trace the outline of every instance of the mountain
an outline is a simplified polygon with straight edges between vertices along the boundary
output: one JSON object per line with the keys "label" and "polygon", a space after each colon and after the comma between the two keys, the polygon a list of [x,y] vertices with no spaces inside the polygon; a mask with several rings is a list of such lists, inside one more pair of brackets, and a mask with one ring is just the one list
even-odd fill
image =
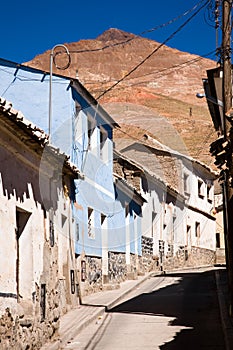
{"label": "mountain", "polygon": [[[196,92],[203,92],[202,79],[206,77],[206,70],[216,66],[216,62],[199,56],[177,50],[148,39],[117,29],[111,28],[93,40],[83,40],[71,43],[64,43],[70,52],[71,64],[66,70],[59,70],[54,65],[53,72],[71,77],[78,77],[84,86],[96,97],[103,106],[122,127],[122,130],[117,132],[115,137],[124,137],[141,138],[145,133],[149,134],[170,147],[187,154],[212,166],[213,160],[209,154],[209,143],[216,138],[212,122],[207,107],[205,99],[201,100],[196,98]],[[51,50],[49,50],[25,64],[44,70],[49,72],[49,62]],[[63,53],[61,48],[57,48],[58,53],[55,57],[55,62],[59,67],[67,64],[67,55]],[[124,79],[113,88],[102,94],[121,79]]]}

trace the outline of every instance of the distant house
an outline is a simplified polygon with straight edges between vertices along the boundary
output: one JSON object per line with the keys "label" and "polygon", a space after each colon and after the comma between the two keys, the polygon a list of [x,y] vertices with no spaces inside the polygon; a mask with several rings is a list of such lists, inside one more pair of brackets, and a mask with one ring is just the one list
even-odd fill
{"label": "distant house", "polygon": [[23,347],[37,348],[57,333],[60,316],[70,308],[79,305],[77,290],[78,279],[75,261],[73,233],[75,224],[72,209],[75,204],[75,193],[74,180],[81,177],[80,171],[70,161],[68,156],[52,146],[48,144],[48,137],[42,130],[26,119],[22,113],[13,109],[11,104],[1,98],[0,103],[0,234],[0,323],[1,327],[0,348],[8,348],[17,349]]}
{"label": "distant house", "polygon": [[189,157],[172,150],[153,139],[143,143],[139,142],[132,143],[127,140],[116,140],[116,146],[120,151],[139,166],[144,169],[144,176],[141,180],[141,193],[147,200],[142,216],[142,234],[153,239],[153,254],[159,256],[160,264],[164,267],[172,267],[188,265],[194,266],[214,263],[215,255],[215,228],[216,224],[214,215],[212,213],[214,205],[214,188],[213,183],[217,175],[205,165]]}

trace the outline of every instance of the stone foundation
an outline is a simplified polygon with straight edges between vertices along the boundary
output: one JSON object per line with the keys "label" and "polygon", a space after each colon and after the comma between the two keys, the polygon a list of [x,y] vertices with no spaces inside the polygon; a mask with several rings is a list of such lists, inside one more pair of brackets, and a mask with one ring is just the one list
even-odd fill
{"label": "stone foundation", "polygon": [[81,282],[81,290],[82,296],[88,295],[102,290],[103,289],[102,272],[102,259],[98,257],[94,257],[87,256],[81,260],[86,261],[86,270],[85,277],[86,277],[85,281]]}
{"label": "stone foundation", "polygon": [[215,264],[219,264],[222,265],[226,264],[225,251],[225,249],[223,248],[217,248],[216,251],[216,257]]}
{"label": "stone foundation", "polygon": [[39,289],[35,297],[35,302],[27,301],[23,300],[19,302],[14,313],[8,307],[0,318],[0,350],[11,350],[13,349],[20,350],[40,349],[49,339],[54,339],[58,334],[60,313],[58,292],[54,291],[46,293],[46,297],[45,318],[42,314],[40,304],[40,296]]}
{"label": "stone foundation", "polygon": [[158,257],[153,255],[153,238],[142,236],[142,242],[141,240],[142,248],[142,255],[140,258],[140,271],[141,273],[145,273],[153,271],[157,271],[159,268],[159,266]]}
{"label": "stone foundation", "polygon": [[126,262],[126,258],[124,253],[121,253],[109,252],[109,259],[108,263],[109,271],[109,283],[119,283],[126,280],[127,274]]}
{"label": "stone foundation", "polygon": [[215,251],[214,251],[207,249],[195,247],[193,247],[189,250],[184,247],[181,247],[174,256],[168,256],[164,259],[163,268],[165,270],[169,270],[186,267],[193,267],[193,268],[197,267],[214,265],[215,261],[215,255],[216,257]]}

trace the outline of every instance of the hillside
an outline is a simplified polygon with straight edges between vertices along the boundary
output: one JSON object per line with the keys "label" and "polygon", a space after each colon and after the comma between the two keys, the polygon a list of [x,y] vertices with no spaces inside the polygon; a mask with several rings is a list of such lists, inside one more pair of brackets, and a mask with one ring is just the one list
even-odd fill
{"label": "hillside", "polygon": [[[214,61],[164,46],[163,46],[142,65],[114,88],[102,96],[99,101],[118,123],[126,125],[132,125],[152,134],[160,141],[173,148],[188,154],[208,164],[213,162],[209,154],[209,144],[216,137],[210,116],[208,112],[205,100],[196,99],[196,92],[203,92],[202,83],[202,78],[206,77],[206,70],[217,66]],[[78,77],[85,87],[97,98],[105,91],[140,63],[154,50],[160,46],[158,42],[140,37],[117,29],[109,29],[94,40],[83,40],[72,43],[65,43],[70,52],[71,58],[71,66],[65,70],[57,70],[54,66],[54,72],[72,77]],[[26,64],[49,72],[49,64],[50,50],[38,56]],[[63,53],[56,56],[56,63],[61,65],[65,63],[66,57]],[[127,132],[134,137],[135,129],[127,127]],[[122,137],[127,134],[122,133]]]}

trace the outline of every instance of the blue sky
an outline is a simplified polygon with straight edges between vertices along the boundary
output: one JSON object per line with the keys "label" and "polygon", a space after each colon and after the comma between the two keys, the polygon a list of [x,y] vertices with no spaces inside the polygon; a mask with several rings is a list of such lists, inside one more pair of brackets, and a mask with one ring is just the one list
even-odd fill
{"label": "blue sky", "polygon": [[[82,1],[43,0],[37,1],[13,1],[1,2],[1,52],[0,57],[20,63],[27,61],[58,44],[78,41],[82,39],[93,39],[109,28],[118,28],[136,34],[164,23],[180,15],[201,1],[199,0],[151,0],[135,1],[119,0],[115,2],[104,0],[99,2],[90,0]],[[214,50],[216,45],[214,24],[208,18],[208,11],[203,9],[200,13],[185,26],[167,45],[185,51],[202,55]],[[168,37],[195,12],[192,12],[164,28],[142,35],[162,43]]]}

